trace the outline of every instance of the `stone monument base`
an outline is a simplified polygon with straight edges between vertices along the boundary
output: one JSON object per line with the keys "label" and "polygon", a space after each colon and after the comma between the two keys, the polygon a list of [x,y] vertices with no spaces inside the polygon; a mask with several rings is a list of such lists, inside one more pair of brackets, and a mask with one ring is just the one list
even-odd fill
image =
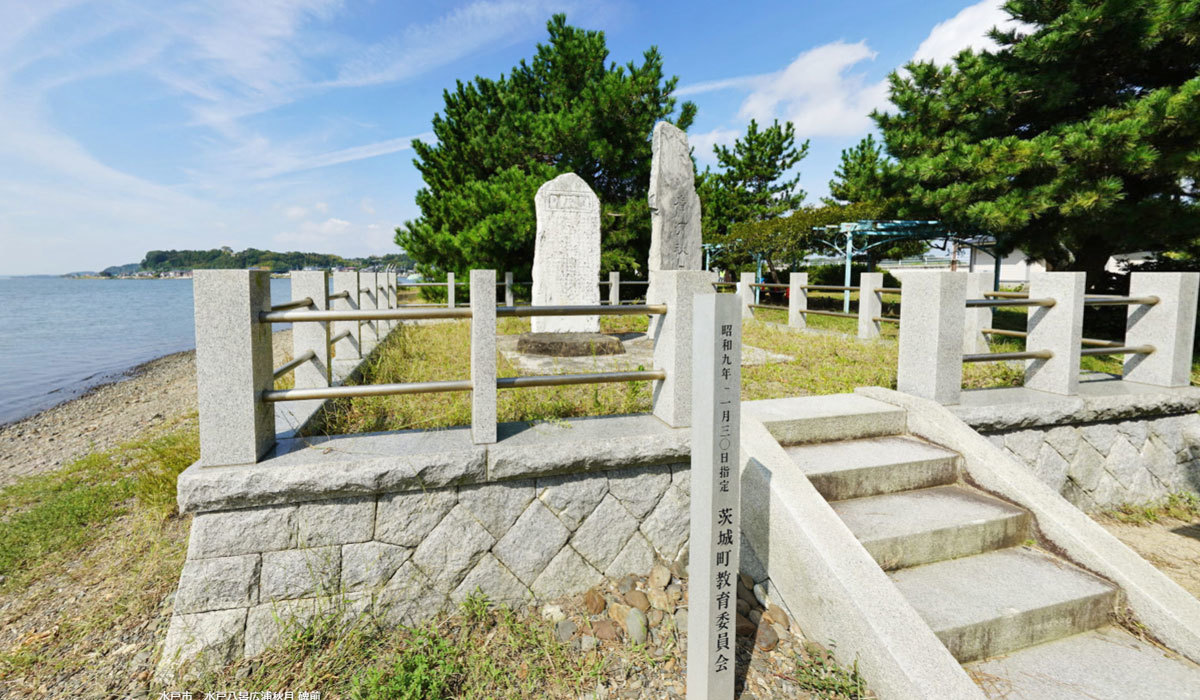
{"label": "stone monument base", "polygon": [[523,354],[562,357],[577,357],[603,355],[617,355],[626,353],[621,341],[613,336],[596,333],[569,332],[563,333],[546,332],[534,333],[524,333],[518,338],[517,351]]}

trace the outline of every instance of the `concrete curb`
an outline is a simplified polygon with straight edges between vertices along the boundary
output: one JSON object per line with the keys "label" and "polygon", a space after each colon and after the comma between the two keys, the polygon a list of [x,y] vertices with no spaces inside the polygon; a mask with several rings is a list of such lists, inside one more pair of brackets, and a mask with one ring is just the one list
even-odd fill
{"label": "concrete curb", "polygon": [[227,466],[206,466],[198,462],[181,473],[177,483],[179,512],[201,512],[471,484],[687,462],[690,451],[690,430],[669,427],[651,415],[577,418],[554,424],[506,423],[499,426],[499,441],[491,445],[474,445],[468,428],[284,439],[259,463]]}

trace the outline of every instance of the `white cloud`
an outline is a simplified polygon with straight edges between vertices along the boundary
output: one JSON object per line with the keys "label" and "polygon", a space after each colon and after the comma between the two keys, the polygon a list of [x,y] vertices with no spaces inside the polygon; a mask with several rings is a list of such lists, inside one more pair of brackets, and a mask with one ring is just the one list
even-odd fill
{"label": "white cloud", "polygon": [[936,25],[917,49],[912,61],[931,61],[938,64],[946,64],[963,49],[990,50],[998,46],[986,33],[994,27],[999,27],[1003,30],[1029,30],[1030,26],[1012,19],[1003,9],[1003,0],[983,0],[979,3],[966,7],[953,17]]}
{"label": "white cloud", "polygon": [[395,138],[368,144],[322,153],[313,154],[309,153],[290,152],[286,149],[276,148],[259,156],[269,160],[252,172],[255,177],[265,179],[284,174],[320,168],[394,153],[411,149],[411,142],[415,139],[422,140],[430,138],[432,134],[427,131],[417,135]]}
{"label": "white cloud", "polygon": [[[407,80],[486,48],[527,40],[542,32],[546,17],[558,9],[577,9],[575,20],[603,12],[574,0],[478,0],[459,9],[435,9],[434,19],[391,29],[384,35],[399,37],[372,44],[343,33],[332,21],[343,8],[343,0],[206,0],[200,3],[158,3],[151,0],[125,0],[116,7],[90,0],[45,0],[36,3],[0,2],[0,163],[0,209],[8,214],[0,224],[0,247],[10,268],[20,259],[83,267],[76,259],[120,255],[144,249],[146,242],[130,232],[155,231],[154,245],[168,247],[208,246],[217,220],[239,211],[228,236],[241,245],[258,243],[253,236],[282,216],[292,224],[327,214],[311,206],[290,206],[317,189],[351,207],[339,185],[311,187],[318,176],[295,176],[316,169],[408,150],[413,137],[387,138],[364,126],[360,137],[320,120],[280,136],[277,120],[248,118],[303,100],[318,99],[339,88]],[[95,86],[111,78],[120,85],[136,82],[139,91],[126,107],[147,104],[172,116],[151,128],[179,134],[180,156],[151,164],[113,154],[122,137],[91,134],[106,150],[92,151],[55,112],[56,99],[86,81]],[[74,231],[81,244],[53,249],[56,231]],[[311,227],[288,228],[291,236],[325,235]],[[9,237],[41,242],[28,246],[11,243]],[[125,99],[114,93],[113,106]]]}
{"label": "white cloud", "polygon": [[366,228],[366,234],[364,240],[368,250],[376,254],[387,253],[392,253],[396,252],[395,237],[394,227],[390,225],[381,223],[371,223]]}
{"label": "white cloud", "polygon": [[886,103],[886,82],[868,82],[863,74],[851,72],[860,63],[873,60],[877,54],[862,41],[851,44],[839,41],[820,46],[802,53],[786,68],[763,81],[762,85],[748,96],[739,109],[738,117],[768,123],[774,119],[792,121],[800,138],[855,135],[870,128],[869,111]]}
{"label": "white cloud", "polygon": [[708,81],[683,86],[678,88],[671,95],[675,97],[683,97],[731,89],[744,89],[753,88],[761,84],[766,76],[760,75],[749,75],[738,77]]}
{"label": "white cloud", "polygon": [[575,10],[574,3],[542,0],[479,0],[426,24],[407,27],[397,39],[369,47],[342,67],[336,78],[328,84],[340,86],[363,86],[404,80],[472,53],[487,45],[513,44],[541,31],[548,16],[554,12]]}
{"label": "white cloud", "polygon": [[[887,80],[871,81],[862,70],[878,56],[865,41],[852,43],[837,41],[806,50],[779,72],[705,81],[681,87],[673,94],[679,97],[726,90],[741,90],[750,92],[740,105],[737,116],[742,121],[754,119],[764,124],[776,120],[793,122],[798,138],[855,136],[869,131],[874,125],[868,114],[877,109],[886,110],[889,105]],[[945,63],[965,48],[990,49],[997,46],[986,34],[992,28],[1030,30],[1029,26],[1011,19],[1002,8],[1003,0],[982,0],[933,27],[914,53],[912,60]],[[743,132],[730,128],[717,128],[707,133],[688,136],[699,160],[712,162],[711,150],[714,143],[729,144]]]}
{"label": "white cloud", "polygon": [[716,160],[713,151],[714,145],[730,146],[743,132],[733,129],[725,129],[719,128],[703,133],[688,133],[688,141],[698,162],[702,164],[715,164]]}
{"label": "white cloud", "polygon": [[361,210],[368,215],[374,215],[376,212],[372,198],[368,197],[363,197],[360,201],[359,205]]}
{"label": "white cloud", "polygon": [[329,209],[328,205],[325,201],[320,201],[315,204],[313,208],[317,211],[321,213],[327,213]]}
{"label": "white cloud", "polygon": [[351,222],[333,217],[321,222],[309,221],[302,222],[299,227],[293,230],[280,232],[274,236],[274,242],[284,245],[307,246],[316,249],[327,250],[336,245],[339,240],[346,238],[353,228]]}

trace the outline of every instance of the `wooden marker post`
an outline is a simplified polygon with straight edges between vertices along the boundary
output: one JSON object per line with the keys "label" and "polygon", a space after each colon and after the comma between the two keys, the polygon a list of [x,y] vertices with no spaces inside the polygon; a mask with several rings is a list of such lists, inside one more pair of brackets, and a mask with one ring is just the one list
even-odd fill
{"label": "wooden marker post", "polygon": [[739,472],[740,364],[742,303],[738,296],[727,294],[706,294],[694,296],[690,536],[687,665],[687,694],[688,698],[731,700],[734,696],[736,636],[736,587],[739,570],[740,496]]}

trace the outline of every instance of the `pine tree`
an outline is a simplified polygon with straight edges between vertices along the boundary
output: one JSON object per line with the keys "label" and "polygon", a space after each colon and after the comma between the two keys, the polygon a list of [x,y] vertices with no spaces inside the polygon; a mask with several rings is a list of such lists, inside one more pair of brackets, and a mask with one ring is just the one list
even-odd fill
{"label": "pine tree", "polygon": [[870,134],[852,148],[843,150],[839,164],[835,170],[834,179],[829,181],[830,196],[826,203],[881,203],[886,199],[885,182],[889,175],[888,169],[890,165],[883,153],[883,146],[876,142],[873,135]]}
{"label": "pine tree", "polygon": [[[536,225],[534,197],[539,186],[560,174],[572,171],[589,183],[600,199],[602,214],[602,270],[636,270],[644,266],[649,252],[650,220],[647,200],[651,155],[650,135],[655,123],[674,114],[675,100],[670,97],[678,78],[664,79],[661,56],[654,47],[644,53],[641,65],[606,63],[608,55],[604,34],[567,25],[565,15],[555,15],[548,23],[549,43],[538,45],[534,57],[496,80],[480,77],[444,92],[444,111],[433,118],[434,145],[414,140],[415,163],[426,184],[415,197],[422,216],[396,229],[396,242],[417,261],[420,272],[434,277],[449,271],[461,274],[474,267],[516,272],[517,279],[528,279],[532,265]],[[673,122],[685,131],[695,116],[695,105],[686,101]]]}
{"label": "pine tree", "polygon": [[809,141],[796,145],[793,125],[788,121],[782,125],[777,121],[761,131],[755,120],[751,120],[744,137],[737,139],[732,147],[714,146],[714,152],[721,170],[715,173],[707,169],[701,176],[698,188],[703,204],[704,239],[723,246],[717,261],[727,268],[741,267],[751,263],[757,255],[763,255],[773,275],[773,261],[778,258],[782,249],[778,241],[745,238],[735,235],[732,230],[735,225],[774,219],[799,208],[802,204],[806,193],[798,187],[800,173],[789,179],[785,175],[808,154]]}
{"label": "pine tree", "polygon": [[901,215],[940,220],[963,233],[979,232],[995,236],[1003,253],[1017,247],[1059,269],[1087,270],[1095,283],[1110,254],[1140,250],[1176,248],[1194,237],[1200,220],[1197,182],[1200,178],[1200,4],[1193,0],[1142,0],[1138,2],[1102,2],[1098,0],[1009,0],[1005,11],[1033,29],[990,33],[1000,46],[995,52],[961,52],[950,67],[917,62],[889,77],[895,113],[875,113],[888,153],[898,161],[895,183],[904,199]]}

